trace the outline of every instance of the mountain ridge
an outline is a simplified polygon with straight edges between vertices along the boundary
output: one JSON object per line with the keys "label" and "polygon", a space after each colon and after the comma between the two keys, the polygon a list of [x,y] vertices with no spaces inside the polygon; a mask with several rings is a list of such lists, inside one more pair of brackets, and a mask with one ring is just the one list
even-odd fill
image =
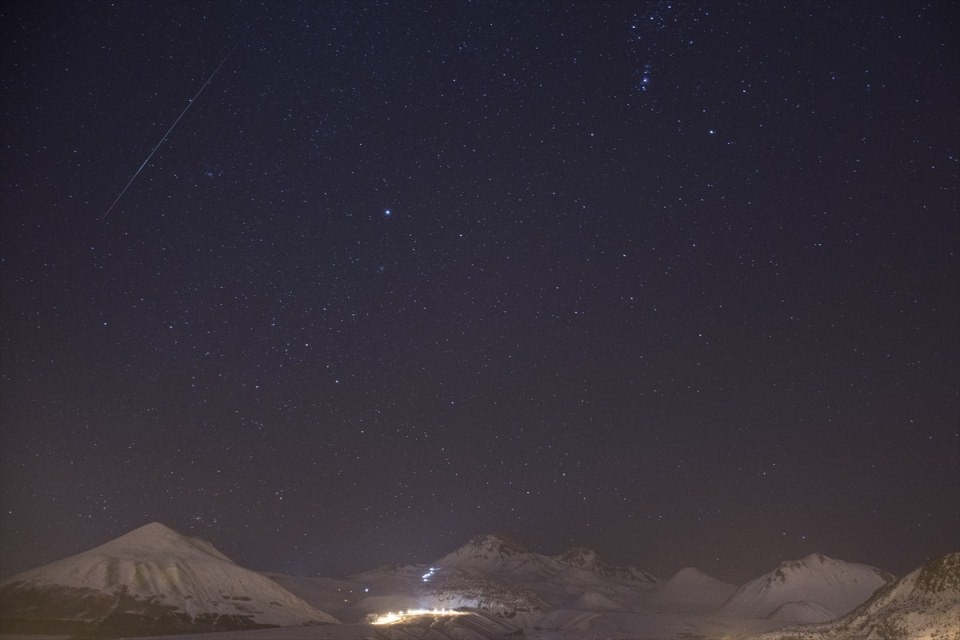
{"label": "mountain ridge", "polygon": [[[0,631],[59,633],[75,635],[142,635],[337,623],[332,613],[351,625],[368,623],[387,611],[410,609],[463,609],[462,619],[439,622],[434,634],[428,621],[415,622],[423,638],[490,638],[483,629],[569,640],[588,636],[677,638],[719,636],[734,629],[738,638],[781,628],[794,635],[761,635],[762,640],[832,640],[873,637],[915,640],[914,630],[952,631],[944,616],[960,617],[960,553],[922,568],[897,581],[879,569],[815,554],[788,561],[737,588],[689,566],[664,581],[633,567],[614,567],[589,548],[573,547],[553,556],[537,553],[511,538],[494,534],[478,535],[432,564],[389,566],[343,578],[301,578],[252,572],[236,564],[208,541],[183,535],[155,521],[84,552],[17,575],[0,583]],[[343,630],[346,638],[365,633],[360,628]],[[323,637],[340,638],[336,626]],[[378,637],[395,637],[386,631],[378,631]]]}

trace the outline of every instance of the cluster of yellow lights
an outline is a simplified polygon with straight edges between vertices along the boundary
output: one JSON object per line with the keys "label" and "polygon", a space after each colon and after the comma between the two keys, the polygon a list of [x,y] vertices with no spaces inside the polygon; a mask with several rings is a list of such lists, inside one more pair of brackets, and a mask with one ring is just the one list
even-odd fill
{"label": "cluster of yellow lights", "polygon": [[376,625],[385,625],[399,623],[416,617],[425,616],[447,616],[466,615],[468,612],[446,609],[411,609],[401,612],[391,612],[380,615],[371,622]]}

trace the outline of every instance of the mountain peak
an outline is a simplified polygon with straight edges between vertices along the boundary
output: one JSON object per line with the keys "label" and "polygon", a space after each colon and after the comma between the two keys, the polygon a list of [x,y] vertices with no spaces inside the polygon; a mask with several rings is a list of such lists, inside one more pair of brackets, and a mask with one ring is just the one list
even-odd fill
{"label": "mountain peak", "polygon": [[126,557],[141,556],[145,554],[170,554],[192,556],[212,556],[222,561],[233,562],[211,544],[205,540],[184,535],[159,522],[150,522],[96,548],[86,553]]}
{"label": "mountain peak", "polygon": [[695,568],[687,567],[678,571],[664,583],[659,585],[654,599],[658,605],[668,610],[683,612],[698,612],[711,611],[720,607],[738,589],[735,585],[724,583]]}
{"label": "mountain peak", "polygon": [[152,521],[132,531],[152,531],[167,532],[176,533],[173,529],[169,527],[158,521]]}
{"label": "mountain peak", "polygon": [[864,569],[880,577],[883,582],[893,581],[893,576],[876,568],[835,559],[820,553],[812,553],[799,560],[786,561],[781,563],[774,571],[767,575],[767,579],[770,584],[809,579],[810,575],[831,576],[841,576]]}
{"label": "mountain peak", "polygon": [[132,530],[116,539],[141,540],[145,542],[152,542],[167,541],[183,537],[181,534],[169,527],[157,521],[154,521]]}
{"label": "mountain peak", "polygon": [[821,553],[811,553],[803,558],[801,561],[805,564],[824,564],[828,562],[833,562],[833,560]]}
{"label": "mountain peak", "polygon": [[668,581],[668,583],[675,584],[704,583],[711,583],[720,582],[715,578],[696,568],[692,567],[686,567],[677,571]]}
{"label": "mountain peak", "polygon": [[475,558],[479,555],[486,557],[493,555],[508,556],[527,552],[526,548],[519,542],[503,534],[482,534],[473,538],[460,549],[470,552]]}
{"label": "mountain peak", "polygon": [[572,547],[556,557],[562,563],[573,566],[582,568],[586,568],[598,566],[605,566],[606,564],[593,550],[582,547]]}
{"label": "mountain peak", "polygon": [[543,557],[538,554],[527,551],[525,547],[507,536],[499,534],[485,534],[473,538],[464,545],[435,562],[436,566],[441,566],[478,569],[484,571],[490,571],[517,570],[523,568],[527,570],[542,565]]}
{"label": "mountain peak", "polygon": [[782,561],[774,573],[774,577],[782,581],[786,579],[788,574],[792,572],[797,572],[819,567],[830,564],[838,564],[834,560],[820,553],[812,553],[799,560]]}
{"label": "mountain peak", "polygon": [[585,570],[607,577],[614,577],[651,583],[655,583],[659,581],[648,573],[639,570],[633,567],[622,567],[612,565],[604,560],[593,550],[582,547],[574,547],[553,558],[555,562],[566,567]]}

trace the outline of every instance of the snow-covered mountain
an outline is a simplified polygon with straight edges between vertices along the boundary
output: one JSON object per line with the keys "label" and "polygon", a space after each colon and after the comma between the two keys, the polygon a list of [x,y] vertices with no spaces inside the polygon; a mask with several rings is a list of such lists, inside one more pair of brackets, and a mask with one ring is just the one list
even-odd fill
{"label": "snow-covered mountain", "polygon": [[792,627],[758,636],[757,640],[844,640],[851,638],[894,640],[919,640],[923,639],[960,640],[960,553],[952,553],[930,562],[900,579],[883,586],[866,602],[844,617],[827,623],[800,627]]}
{"label": "snow-covered mountain", "polygon": [[631,580],[636,580],[653,584],[659,581],[651,574],[631,566],[624,567],[614,566],[601,559],[594,551],[579,546],[568,550],[557,556],[553,556],[553,561],[557,564],[587,571],[605,577],[613,577]]}
{"label": "snow-covered mountain", "polygon": [[[680,639],[738,637],[767,632],[763,640],[802,640],[960,639],[960,554],[953,554],[893,584],[880,570],[816,555],[788,563],[738,589],[689,567],[663,582],[636,568],[613,566],[588,549],[575,548],[554,556],[536,553],[503,536],[482,535],[430,564],[389,566],[338,579],[255,574],[236,565],[207,542],[180,534],[154,523],[77,556],[17,575],[0,585],[0,630],[107,636],[278,626],[288,628],[220,634],[210,640],[250,639],[343,640],[419,638],[423,640],[491,640],[513,634],[543,640],[578,640],[589,637]],[[436,612],[406,617],[395,626],[369,625],[389,611],[458,608],[455,616]],[[880,586],[872,598],[848,616],[823,623],[795,624],[834,618],[866,600]],[[336,622],[326,611],[347,623],[315,628],[293,628],[298,626]]]}
{"label": "snow-covered mountain", "polygon": [[333,617],[316,609],[268,578],[237,565],[206,541],[182,535],[159,523],[151,523],[96,548],[14,576],[0,584],[0,619],[4,630],[20,630],[40,632],[90,632],[134,635],[173,631],[190,631],[338,623]]}
{"label": "snow-covered mountain", "polygon": [[712,611],[722,606],[737,589],[735,585],[720,581],[694,568],[684,568],[658,587],[651,601],[660,609],[673,612],[698,613]]}
{"label": "snow-covered mountain", "polygon": [[632,567],[618,567],[604,561],[592,550],[576,547],[554,556],[529,551],[520,544],[504,536],[489,534],[475,537],[459,548],[435,562],[424,576],[424,582],[431,584],[433,600],[448,606],[472,606],[470,602],[483,602],[483,609],[516,612],[542,611],[559,606],[583,608],[600,602],[605,609],[625,608],[630,609],[637,605],[638,591],[646,594],[659,581],[650,574]]}
{"label": "snow-covered mountain", "polygon": [[348,622],[362,621],[374,613],[411,608],[466,608],[497,617],[535,616],[559,607],[575,611],[577,617],[590,609],[631,610],[640,607],[658,581],[648,573],[631,567],[618,567],[604,561],[593,550],[574,548],[554,557],[530,551],[514,540],[498,535],[481,535],[430,564],[416,565],[391,565],[353,575],[340,582],[319,578],[300,578],[271,574],[272,578],[312,604]]}
{"label": "snow-covered mountain", "polygon": [[498,573],[539,572],[547,569],[545,564],[546,556],[528,551],[519,543],[503,535],[487,534],[474,537],[465,544],[436,561],[432,566],[443,568],[474,569],[489,573]]}
{"label": "snow-covered mountain", "polygon": [[629,580],[635,580],[652,584],[658,580],[650,574],[632,567],[618,567],[605,562],[592,550],[576,546],[554,557],[530,551],[519,543],[505,536],[494,534],[488,534],[475,537],[459,548],[435,562],[433,567],[480,571],[486,574],[503,576],[507,575],[544,578],[570,572],[574,570],[609,578],[613,577]]}
{"label": "snow-covered mountain", "polygon": [[865,601],[880,587],[892,580],[891,576],[874,567],[832,559],[820,554],[812,554],[800,560],[784,562],[775,570],[743,585],[733,594],[720,610],[721,614],[742,618],[767,618],[779,620],[803,622],[818,622],[828,620],[847,613]]}

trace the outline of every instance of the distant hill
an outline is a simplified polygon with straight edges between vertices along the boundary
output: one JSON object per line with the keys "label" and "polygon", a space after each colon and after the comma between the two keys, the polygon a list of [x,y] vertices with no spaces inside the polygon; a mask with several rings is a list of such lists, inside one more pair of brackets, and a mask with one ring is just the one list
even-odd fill
{"label": "distant hill", "polygon": [[672,612],[702,613],[715,610],[722,606],[737,589],[735,585],[722,582],[694,568],[683,568],[658,587],[651,601],[660,609]]}

